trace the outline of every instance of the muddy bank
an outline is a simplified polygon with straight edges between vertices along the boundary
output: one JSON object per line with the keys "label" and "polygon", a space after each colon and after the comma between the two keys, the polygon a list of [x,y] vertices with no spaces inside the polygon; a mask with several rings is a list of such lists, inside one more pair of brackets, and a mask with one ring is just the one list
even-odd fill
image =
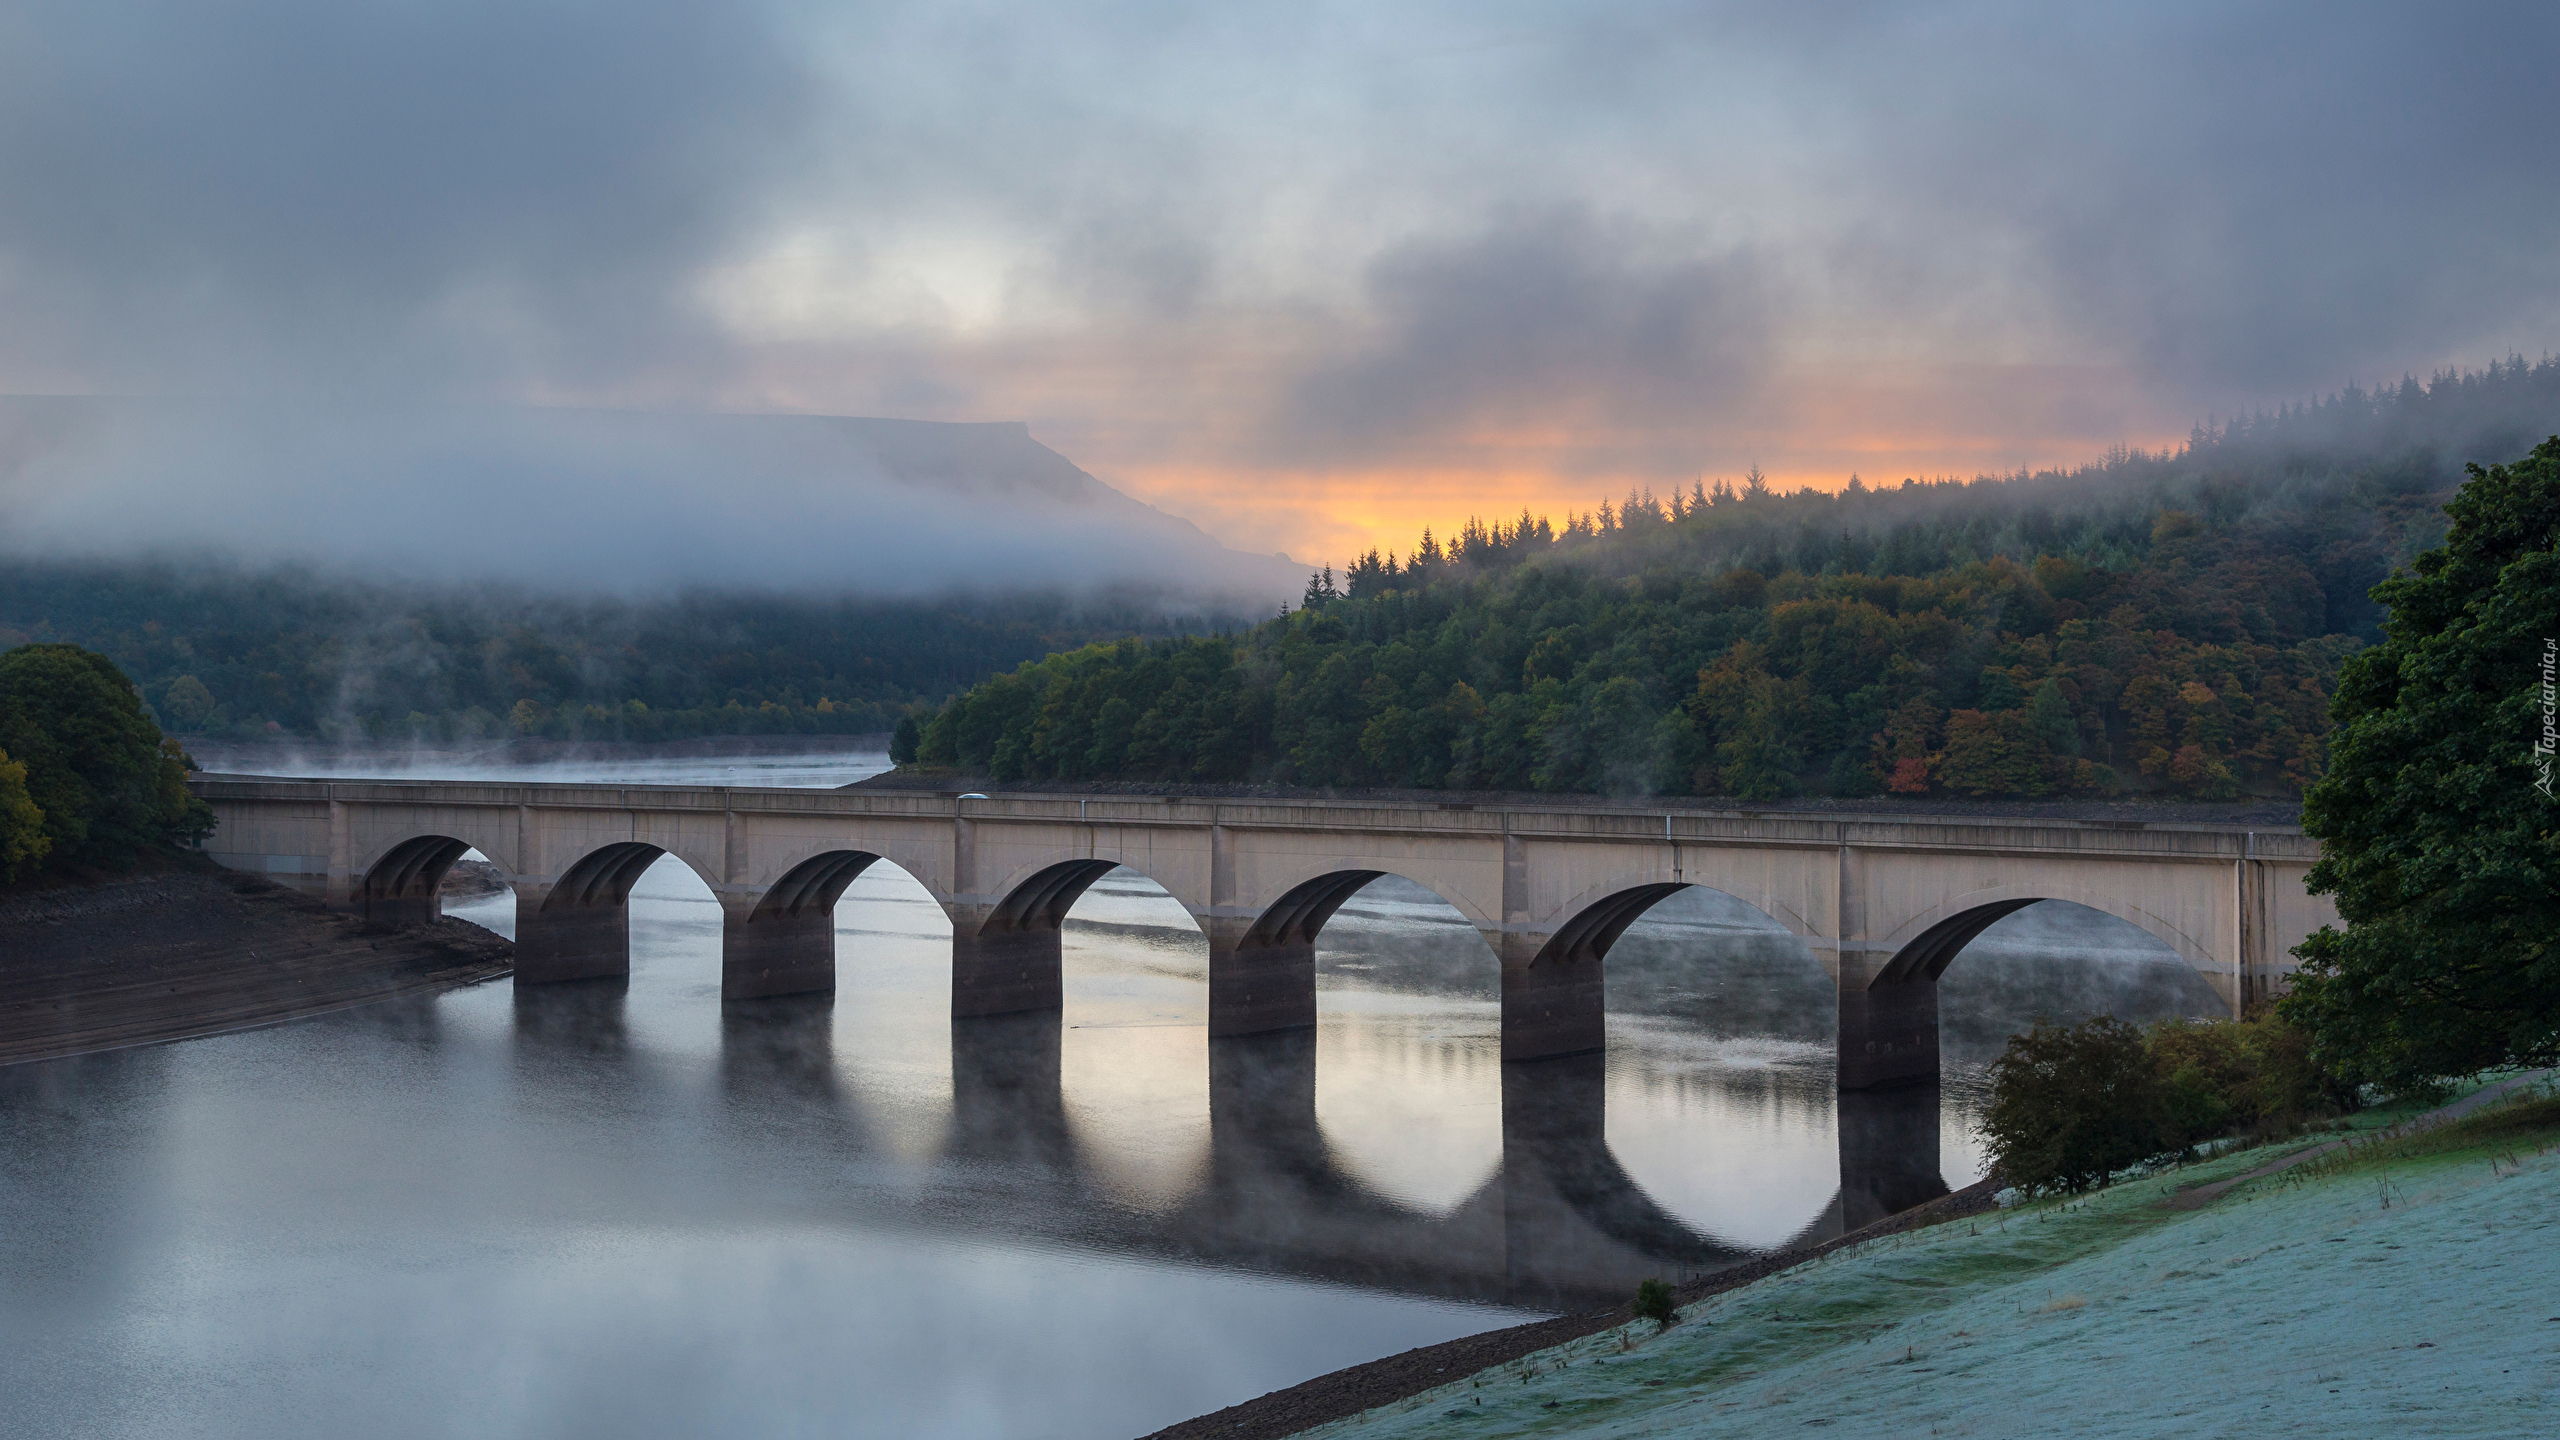
{"label": "muddy bank", "polygon": [[[1458,1378],[1624,1324],[1634,1316],[1624,1307],[1528,1323],[1424,1347],[1331,1373],[1156,1432],[1143,1440],[1277,1440],[1445,1385]],[[1753,1283],[1848,1246],[1992,1210],[2000,1181],[1987,1179],[1922,1206],[1886,1218],[1839,1239],[1764,1256],[1677,1288],[1677,1300],[1684,1305]]]}
{"label": "muddy bank", "polygon": [[486,980],[510,972],[514,947],[490,931],[455,919],[405,931],[377,929],[254,877],[193,868],[0,897],[0,1065],[232,1031],[397,996]]}

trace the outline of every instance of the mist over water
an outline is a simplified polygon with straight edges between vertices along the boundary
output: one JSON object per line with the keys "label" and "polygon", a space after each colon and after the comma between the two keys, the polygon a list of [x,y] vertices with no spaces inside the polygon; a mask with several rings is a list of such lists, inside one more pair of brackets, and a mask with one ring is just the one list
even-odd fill
{"label": "mist over water", "polygon": [[[1830,987],[1798,942],[1740,903],[1696,889],[1664,902],[1611,951],[1607,1057],[1503,1067],[1493,956],[1453,908],[1392,877],[1363,890],[1324,930],[1315,1033],[1208,1043],[1205,939],[1145,876],[1118,870],[1079,901],[1066,928],[1064,1014],[950,1022],[948,924],[917,882],[884,862],[861,876],[839,905],[836,995],[723,1007],[718,995],[720,910],[699,878],[663,859],[634,891],[629,984],[476,988],[227,1037],[0,1071],[0,1430],[39,1435],[1132,1435],[1341,1366],[1540,1313],[1617,1301],[1644,1275],[1693,1273],[1847,1224],[1841,1104],[1832,1087]],[[2210,996],[2179,962],[2119,921],[2048,904],[2003,921],[1959,958],[1943,984],[1949,1066],[1933,1159],[1953,1186],[1977,1176],[1973,1078],[2007,1027],[2105,1005],[2136,1018],[2210,1010]],[[842,755],[503,767],[508,779],[838,784],[881,763]],[[511,931],[511,897],[451,903],[448,913]],[[1928,1119],[1859,1111],[1860,1133],[1909,1133]]]}

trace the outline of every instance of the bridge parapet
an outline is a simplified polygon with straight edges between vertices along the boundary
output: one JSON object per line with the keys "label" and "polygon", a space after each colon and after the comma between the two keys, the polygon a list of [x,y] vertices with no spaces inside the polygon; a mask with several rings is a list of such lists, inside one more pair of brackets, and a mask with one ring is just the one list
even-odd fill
{"label": "bridge parapet", "polygon": [[626,878],[661,853],[679,856],[730,912],[723,993],[739,997],[833,986],[832,896],[862,868],[884,858],[916,878],[954,924],[955,1015],[994,1013],[1058,1004],[1059,923],[1085,886],[1117,864],[1145,872],[1185,907],[1211,939],[1211,1033],[1241,1034],[1313,1023],[1315,937],[1336,906],[1371,876],[1393,873],[1432,889],[1479,928],[1502,967],[1506,1059],[1575,1053],[1601,1044],[1602,967],[1611,942],[1653,902],[1690,884],[1718,889],[1756,907],[1800,938],[1840,987],[1843,1083],[1882,1084],[1936,1073],[1936,975],[1990,918],[2042,898],[2085,904],[2143,928],[2196,968],[2233,1011],[2282,989],[2293,945],[2336,912],[2302,887],[2318,846],[2295,827],[1989,814],[1950,815],[1473,802],[1451,799],[1088,796],[404,780],[323,781],[199,775],[192,782],[220,822],[207,848],[222,863],[302,886],[339,905],[397,921],[432,914],[432,885],[462,845],[481,850],[518,891],[520,981],[627,970]]}

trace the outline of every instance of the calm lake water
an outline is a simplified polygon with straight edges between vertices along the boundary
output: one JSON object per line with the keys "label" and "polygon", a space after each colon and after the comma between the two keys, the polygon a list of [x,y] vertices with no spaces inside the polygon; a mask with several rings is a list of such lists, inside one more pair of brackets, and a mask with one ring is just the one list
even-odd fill
{"label": "calm lake water", "polygon": [[[1066,928],[1064,1015],[953,1023],[948,1017],[948,924],[918,884],[885,862],[860,877],[838,908],[839,989],[832,997],[725,1007],[718,997],[720,912],[700,880],[670,859],[634,891],[630,983],[515,989],[506,982],[207,1040],[0,1071],[0,1434],[15,1436],[1130,1436],[1381,1354],[1623,1296],[1645,1275],[1682,1276],[1857,1223],[1938,1179],[1961,1186],[1981,1173],[1971,1126],[1981,1064],[2034,1015],[2212,1013],[2212,996],[2169,952],[2126,924],[2071,906],[2039,905],[2002,922],[1959,958],[1942,986],[1950,1075],[1940,1095],[1840,1101],[1833,1088],[1829,984],[1798,942],[1740,903],[1693,889],[1655,909],[1610,954],[1607,1056],[1502,1066],[1493,956],[1457,912],[1415,885],[1378,881],[1323,932],[1316,1031],[1212,1046],[1205,1037],[1206,943],[1181,909],[1143,876],[1117,871],[1079,901]],[[840,785],[885,761],[836,755],[507,768],[509,778]],[[449,904],[448,913],[511,931],[511,899]]]}

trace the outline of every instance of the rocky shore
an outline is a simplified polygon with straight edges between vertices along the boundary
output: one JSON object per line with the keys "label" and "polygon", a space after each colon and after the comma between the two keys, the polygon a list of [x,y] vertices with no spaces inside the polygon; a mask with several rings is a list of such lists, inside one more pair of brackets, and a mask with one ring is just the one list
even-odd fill
{"label": "rocky shore", "polygon": [[252,876],[189,867],[0,896],[0,1066],[245,1029],[402,995],[474,983],[510,973],[513,944],[487,930],[455,919],[398,931],[371,926]]}

